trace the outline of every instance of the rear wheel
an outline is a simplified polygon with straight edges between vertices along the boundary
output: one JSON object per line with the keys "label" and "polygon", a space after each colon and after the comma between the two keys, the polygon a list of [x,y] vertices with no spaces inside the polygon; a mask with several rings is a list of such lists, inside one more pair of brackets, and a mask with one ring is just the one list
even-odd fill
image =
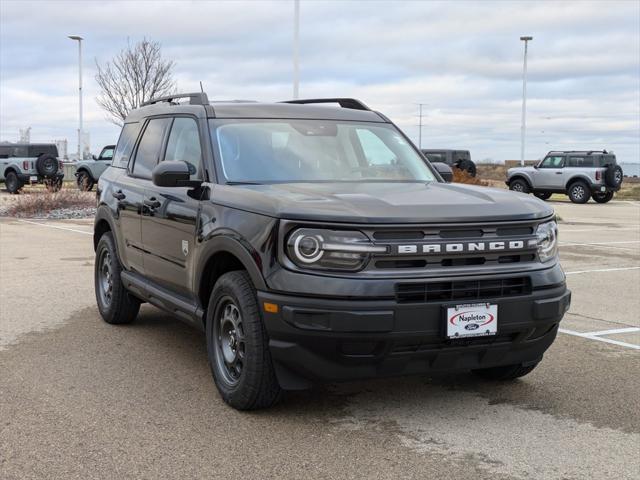
{"label": "rear wheel", "polygon": [[472,373],[486,380],[501,381],[509,381],[526,375],[535,369],[538,363],[526,366],[518,365],[512,365],[480,369],[473,370]]}
{"label": "rear wheel", "polygon": [[92,191],[94,184],[94,182],[91,176],[85,171],[80,171],[77,176],[77,186],[80,191]]}
{"label": "rear wheel", "polygon": [[5,186],[8,192],[12,194],[16,193],[21,189],[23,185],[18,178],[15,172],[10,171],[6,174],[5,181]]}
{"label": "rear wheel", "polygon": [[470,160],[463,160],[458,164],[458,168],[462,170],[467,172],[471,177],[475,177],[477,172],[477,171],[475,163]]}
{"label": "rear wheel", "polygon": [[609,192],[599,193],[594,193],[593,192],[592,197],[595,202],[603,204],[608,202],[612,199],[614,195],[614,191],[607,191]]}
{"label": "rear wheel", "polygon": [[527,193],[527,195],[530,191],[530,189],[528,183],[524,180],[520,178],[519,178],[512,180],[509,184],[509,189],[513,191],[523,193]]}
{"label": "rear wheel", "polygon": [[122,269],[118,259],[114,240],[111,232],[107,232],[100,238],[96,251],[96,258],[94,268],[95,291],[98,308],[104,321],[110,324],[127,324],[133,322],[138,313],[141,302],[125,289],[120,277]]}
{"label": "rear wheel", "polygon": [[551,197],[552,193],[548,192],[534,192],[534,195],[538,198],[542,200],[547,200]]}
{"label": "rear wheel", "polygon": [[281,389],[276,378],[268,345],[268,338],[260,315],[254,287],[248,274],[243,271],[232,271],[221,276],[215,284],[208,306],[206,330],[208,359],[215,383],[224,401],[237,410],[250,410],[270,407],[278,401],[281,395]]}
{"label": "rear wheel", "polygon": [[568,193],[571,202],[579,204],[583,204],[588,202],[590,196],[589,189],[588,185],[583,181],[576,181],[569,186]]}

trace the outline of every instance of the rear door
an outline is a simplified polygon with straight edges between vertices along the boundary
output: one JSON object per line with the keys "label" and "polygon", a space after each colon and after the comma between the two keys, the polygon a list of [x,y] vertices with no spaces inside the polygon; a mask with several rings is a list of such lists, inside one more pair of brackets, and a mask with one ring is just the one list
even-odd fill
{"label": "rear door", "polygon": [[543,160],[533,174],[534,176],[534,188],[551,189],[564,189],[565,163],[565,155],[549,155]]}
{"label": "rear door", "polygon": [[[590,183],[600,183],[596,174],[598,169],[596,168],[599,162],[600,156],[591,154],[593,155],[572,155],[567,157],[566,166],[567,174],[564,179],[565,183],[578,174],[589,177]],[[601,180],[604,169],[601,169],[600,181]]]}
{"label": "rear door", "polygon": [[145,273],[143,257],[144,250],[141,231],[141,216],[143,212],[145,190],[151,182],[151,171],[158,162],[159,157],[166,130],[170,122],[170,118],[157,118],[148,120],[137,146],[133,159],[129,163],[127,174],[119,177],[119,184],[113,194],[118,199],[120,215],[121,230],[128,262],[131,269],[141,273]]}
{"label": "rear door", "polygon": [[[160,285],[186,297],[192,296],[191,279],[191,270],[200,202],[195,190],[184,187],[159,187],[150,182],[145,191],[145,207],[142,219],[142,239],[145,250],[144,258],[145,276]],[[184,161],[190,166],[191,180],[204,180],[204,173],[202,155],[202,140],[196,118],[188,116],[176,116],[167,135],[166,149],[161,157],[163,161]]]}

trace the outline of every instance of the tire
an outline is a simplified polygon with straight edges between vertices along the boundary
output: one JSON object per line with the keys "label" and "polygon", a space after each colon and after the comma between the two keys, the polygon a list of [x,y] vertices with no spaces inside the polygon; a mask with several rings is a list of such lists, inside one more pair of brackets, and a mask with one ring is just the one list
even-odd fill
{"label": "tire", "polygon": [[120,276],[122,269],[118,259],[115,243],[111,232],[105,232],[100,239],[96,251],[96,257],[94,269],[95,291],[98,308],[104,321],[110,324],[128,324],[134,321],[138,313],[141,302],[127,291],[122,284]]}
{"label": "tire", "polygon": [[537,367],[538,363],[526,366],[518,365],[511,365],[496,367],[472,370],[472,373],[485,380],[498,381],[510,381],[527,375]]}
{"label": "tire", "polygon": [[608,202],[612,199],[614,195],[614,191],[607,191],[609,192],[601,193],[593,193],[592,196],[593,200],[598,203],[603,204]]}
{"label": "tire", "polygon": [[14,194],[18,193],[23,186],[22,182],[18,178],[16,173],[12,171],[8,171],[6,175],[5,180],[5,186],[7,190],[10,194]]}
{"label": "tire", "polygon": [[509,188],[510,190],[522,193],[526,193],[526,194],[530,193],[530,188],[528,184],[525,180],[520,178],[516,178],[509,183]]}
{"label": "tire", "polygon": [[214,381],[224,401],[236,410],[250,410],[267,408],[273,405],[281,398],[282,392],[276,377],[268,345],[268,337],[262,321],[258,306],[255,289],[248,274],[244,271],[232,271],[221,276],[216,283],[210,297],[206,319],[206,337],[208,358]]}
{"label": "tire", "polygon": [[477,171],[475,163],[470,160],[463,160],[458,164],[458,168],[462,170],[467,172],[471,177],[475,177],[477,172]]}
{"label": "tire", "polygon": [[88,172],[84,171],[79,172],[77,176],[77,186],[80,191],[91,191],[93,188],[95,183],[93,179]]}
{"label": "tire", "polygon": [[552,193],[548,192],[534,192],[534,195],[538,198],[544,201],[548,200],[552,195]]}
{"label": "tire", "polygon": [[44,184],[48,192],[54,193],[60,191],[62,187],[62,179],[60,178],[56,178],[54,179],[46,179],[44,180]]}
{"label": "tire", "polygon": [[569,185],[567,193],[572,203],[581,204],[587,203],[590,197],[589,187],[586,182],[580,180],[574,182]]}
{"label": "tire", "polygon": [[37,158],[36,163],[36,170],[40,176],[48,177],[52,177],[58,172],[59,166],[58,160],[53,156],[49,154],[42,154]]}
{"label": "tire", "polygon": [[621,186],[623,179],[623,172],[622,168],[618,165],[607,165],[604,177],[606,185],[612,188],[618,188]]}

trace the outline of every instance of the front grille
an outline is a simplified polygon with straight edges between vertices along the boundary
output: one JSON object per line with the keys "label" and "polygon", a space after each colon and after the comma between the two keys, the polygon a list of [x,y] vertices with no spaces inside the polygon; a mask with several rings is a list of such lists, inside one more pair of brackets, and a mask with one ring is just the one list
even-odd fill
{"label": "front grille", "polygon": [[420,303],[437,302],[481,300],[491,298],[499,298],[530,294],[532,290],[529,277],[518,277],[514,278],[492,279],[461,281],[452,281],[409,283],[397,283],[395,296],[397,303]]}

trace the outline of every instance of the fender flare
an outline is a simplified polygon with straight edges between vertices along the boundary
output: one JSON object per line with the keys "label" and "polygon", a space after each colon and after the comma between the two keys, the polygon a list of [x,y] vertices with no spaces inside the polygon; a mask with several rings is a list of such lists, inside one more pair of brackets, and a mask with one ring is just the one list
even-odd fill
{"label": "fender flare", "polygon": [[259,265],[261,262],[259,254],[237,236],[230,233],[225,233],[214,236],[207,239],[202,243],[200,254],[198,258],[195,276],[196,285],[193,285],[198,292],[204,280],[205,267],[211,258],[218,253],[227,253],[231,254],[237,258],[248,273],[254,285],[257,290],[265,290],[267,287]]}
{"label": "fender flare", "polygon": [[533,188],[531,179],[525,174],[523,173],[516,173],[509,178],[508,181],[509,184],[513,181],[517,179],[521,179],[525,181],[531,190]]}
{"label": "fender flare", "polygon": [[571,184],[577,181],[582,181],[586,183],[590,188],[593,182],[588,176],[581,174],[577,174],[573,176],[564,184],[565,189],[568,189]]}
{"label": "fender flare", "polygon": [[6,175],[10,172],[12,172],[16,174],[17,175],[21,174],[20,173],[15,166],[16,165],[9,165],[5,170],[3,173],[4,178],[6,179]]}
{"label": "fender flare", "polygon": [[[97,225],[103,221],[106,221],[109,225],[110,230],[115,237],[114,239],[117,247],[119,243],[117,236],[117,229],[109,207],[105,203],[98,206],[94,219],[94,231],[93,235],[94,251],[96,249],[99,239],[96,239]],[[120,255],[118,248],[116,248],[116,252],[120,258]]]}

